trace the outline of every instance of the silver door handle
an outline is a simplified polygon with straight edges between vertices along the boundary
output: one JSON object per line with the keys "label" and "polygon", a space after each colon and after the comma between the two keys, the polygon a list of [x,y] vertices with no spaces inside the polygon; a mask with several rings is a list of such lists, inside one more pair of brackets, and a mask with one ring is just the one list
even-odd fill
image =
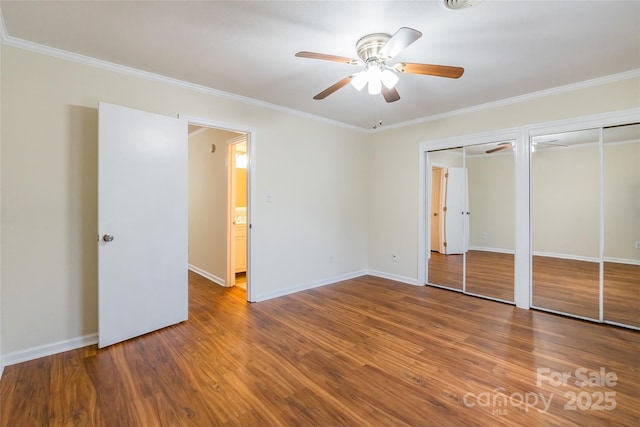
{"label": "silver door handle", "polygon": [[114,236],[109,234],[105,234],[103,237],[103,241],[108,242],[110,242],[114,240]]}

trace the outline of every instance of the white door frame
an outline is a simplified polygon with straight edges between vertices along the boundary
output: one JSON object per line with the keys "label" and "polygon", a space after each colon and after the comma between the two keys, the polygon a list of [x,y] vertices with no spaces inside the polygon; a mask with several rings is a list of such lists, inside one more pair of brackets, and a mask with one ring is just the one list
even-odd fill
{"label": "white door frame", "polygon": [[257,139],[256,129],[243,125],[231,123],[221,122],[213,120],[184,115],[179,115],[179,118],[186,120],[189,124],[241,133],[246,134],[247,144],[247,256],[246,289],[247,301],[254,302],[256,301],[252,284],[253,260],[253,234],[252,230],[255,219],[254,209],[255,203],[255,191],[253,191],[256,187],[256,160],[255,158]]}

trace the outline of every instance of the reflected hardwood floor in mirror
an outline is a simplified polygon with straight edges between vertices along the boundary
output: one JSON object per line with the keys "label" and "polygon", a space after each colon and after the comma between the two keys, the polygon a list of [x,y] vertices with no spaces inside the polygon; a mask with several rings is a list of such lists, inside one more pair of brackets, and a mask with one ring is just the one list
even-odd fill
{"label": "reflected hardwood floor in mirror", "polygon": [[599,263],[542,256],[532,256],[532,306],[594,319],[599,319]]}
{"label": "reflected hardwood floor in mirror", "polygon": [[604,320],[634,326],[640,328],[640,265],[635,265],[605,262],[604,267]]}
{"label": "reflected hardwood floor in mirror", "polygon": [[[469,250],[466,257],[467,266],[466,270],[466,291],[472,293],[511,302],[514,300],[513,280],[514,274],[514,255],[508,254],[484,251]],[[437,252],[432,252],[430,257],[427,283],[463,290],[463,255],[444,255]]]}
{"label": "reflected hardwood floor in mirror", "polygon": [[510,254],[475,250],[468,250],[466,260],[466,292],[485,296],[510,302],[514,302],[514,255]]}
{"label": "reflected hardwood floor in mirror", "polygon": [[[369,276],[358,278],[254,304],[247,303],[240,289],[220,287],[190,272],[190,314],[186,322],[101,350],[92,346],[6,367],[0,386],[1,426],[46,426],[69,425],[106,426],[322,426],[425,425],[474,426],[553,425],[572,426],[601,425],[638,425],[640,386],[637,369],[640,333],[535,311],[426,286],[418,287]],[[615,392],[614,410],[566,410],[567,394],[585,392],[573,378],[560,387],[545,380],[537,386],[537,369],[552,373],[573,372],[582,367],[595,374],[602,369],[617,374],[617,384],[588,388],[588,392]],[[539,400],[526,409],[516,397],[527,393],[543,395],[548,405]]]}
{"label": "reflected hardwood floor in mirror", "polygon": [[444,255],[438,252],[432,251],[428,263],[428,274],[427,281],[428,283],[447,287],[462,290],[463,286],[463,255]]}

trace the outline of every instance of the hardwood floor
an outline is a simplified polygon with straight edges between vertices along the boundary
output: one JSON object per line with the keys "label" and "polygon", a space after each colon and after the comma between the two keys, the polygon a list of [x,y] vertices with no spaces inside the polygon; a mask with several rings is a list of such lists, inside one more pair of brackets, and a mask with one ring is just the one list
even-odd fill
{"label": "hardwood floor", "polygon": [[[189,321],[101,350],[89,347],[7,367],[0,383],[1,426],[56,426],[60,425],[115,426],[293,426],[376,426],[380,425],[443,426],[533,425],[548,426],[637,426],[640,422],[640,374],[639,370],[640,332],[514,307],[432,287],[418,287],[367,276],[254,304],[246,303],[243,290],[218,286],[190,272],[190,312]],[[618,375],[615,384],[578,386],[579,367],[594,375],[601,372]],[[571,373],[566,383],[548,381],[561,371]],[[537,369],[545,370],[538,385]],[[607,402],[597,397],[607,393]]]}

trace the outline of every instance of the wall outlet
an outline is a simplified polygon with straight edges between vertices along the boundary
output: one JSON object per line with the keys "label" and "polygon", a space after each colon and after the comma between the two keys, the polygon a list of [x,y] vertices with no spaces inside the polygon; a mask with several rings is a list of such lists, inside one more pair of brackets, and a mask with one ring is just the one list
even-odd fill
{"label": "wall outlet", "polygon": [[485,240],[489,237],[488,236],[487,232],[482,232],[481,235],[481,239]]}
{"label": "wall outlet", "polygon": [[397,261],[398,260],[398,256],[395,252],[393,255],[392,253],[392,257],[393,261]]}
{"label": "wall outlet", "polygon": [[640,241],[636,241],[635,243],[635,247],[636,249],[640,249]]}

